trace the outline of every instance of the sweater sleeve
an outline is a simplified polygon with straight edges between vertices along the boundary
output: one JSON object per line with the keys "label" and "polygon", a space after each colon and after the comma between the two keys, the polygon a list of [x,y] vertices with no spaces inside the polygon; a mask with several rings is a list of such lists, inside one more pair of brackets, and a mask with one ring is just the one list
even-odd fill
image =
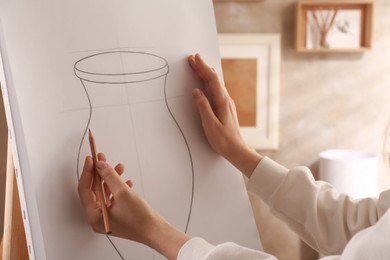
{"label": "sweater sleeve", "polygon": [[389,192],[382,193],[379,199],[379,204],[377,199],[373,198],[367,198],[359,200],[354,200],[344,194],[339,194],[330,184],[320,181],[315,181],[309,169],[305,167],[297,167],[290,170],[273,161],[267,157],[264,157],[257,166],[248,183],[248,190],[260,196],[270,207],[274,214],[287,223],[295,232],[299,234],[304,241],[320,252],[326,255],[340,254],[352,236],[361,230],[375,224],[390,205]]}
{"label": "sweater sleeve", "polygon": [[277,260],[275,257],[264,252],[258,251],[240,246],[234,243],[230,242],[224,243],[214,246],[210,244],[202,238],[196,238],[191,239],[184,244],[180,250],[178,255],[177,260],[238,260]]}

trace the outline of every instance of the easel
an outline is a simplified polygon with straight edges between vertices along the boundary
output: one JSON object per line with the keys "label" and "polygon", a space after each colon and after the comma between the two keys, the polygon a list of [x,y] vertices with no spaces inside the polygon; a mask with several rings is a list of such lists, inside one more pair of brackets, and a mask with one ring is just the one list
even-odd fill
{"label": "easel", "polygon": [[0,260],[25,260],[29,259],[25,234],[18,190],[16,181],[15,170],[12,158],[11,145],[10,139],[8,139],[7,156],[6,185],[4,223],[4,233],[1,241],[2,249],[0,246]]}

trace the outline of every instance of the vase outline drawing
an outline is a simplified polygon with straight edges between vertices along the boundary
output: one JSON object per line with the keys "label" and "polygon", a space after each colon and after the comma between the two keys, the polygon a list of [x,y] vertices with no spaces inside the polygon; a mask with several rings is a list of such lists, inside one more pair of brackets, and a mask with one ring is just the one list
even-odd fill
{"label": "vase outline drawing", "polygon": [[[167,79],[169,72],[169,65],[166,59],[160,56],[151,53],[134,51],[113,50],[115,51],[105,51],[93,54],[80,59],[74,63],[74,72],[77,78],[79,78],[88,100],[89,112],[87,123],[82,135],[78,151],[77,164],[77,178],[79,181],[80,175],[80,160],[82,148],[86,140],[87,132],[93,120],[95,110],[94,101],[91,97],[91,88],[87,84],[96,84],[93,86],[109,86],[111,87],[120,86],[126,89],[128,110],[131,110],[131,102],[147,106],[147,99],[151,99],[153,103],[157,100],[164,104],[172,123],[177,130],[185,146],[188,160],[190,164],[191,179],[190,198],[185,225],[184,232],[188,231],[190,221],[192,212],[194,195],[194,166],[190,147],[186,137],[179,123],[175,117],[172,111],[167,98]],[[163,86],[163,91],[161,96],[154,91],[152,81],[159,80]],[[139,97],[130,92],[132,87],[135,89],[139,84],[143,84],[145,95],[141,94]],[[116,251],[121,259],[125,259],[117,247],[109,236],[106,236],[109,241]],[[142,189],[145,196],[144,187],[145,184],[143,180],[141,163],[139,163],[141,171],[140,176]],[[116,106],[116,104],[104,104],[102,110],[105,106]],[[93,65],[92,70],[87,67]],[[126,104],[121,104],[117,106],[126,106]],[[136,144],[137,155],[139,149]],[[133,100],[129,101],[130,97]]]}

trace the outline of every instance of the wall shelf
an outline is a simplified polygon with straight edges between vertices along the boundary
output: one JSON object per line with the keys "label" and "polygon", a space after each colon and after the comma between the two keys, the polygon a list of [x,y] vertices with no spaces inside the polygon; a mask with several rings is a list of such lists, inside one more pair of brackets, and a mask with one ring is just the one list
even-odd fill
{"label": "wall shelf", "polygon": [[353,1],[347,0],[334,0],[330,1],[299,1],[296,5],[295,44],[295,48],[298,52],[311,53],[326,53],[330,52],[343,53],[348,53],[363,52],[371,49],[372,45],[373,7],[373,1],[369,0],[357,0]]}

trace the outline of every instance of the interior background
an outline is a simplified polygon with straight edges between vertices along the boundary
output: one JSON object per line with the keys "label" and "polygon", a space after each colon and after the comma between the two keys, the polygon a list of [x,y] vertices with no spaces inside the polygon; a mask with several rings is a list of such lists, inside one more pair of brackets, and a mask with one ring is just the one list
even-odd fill
{"label": "interior background", "polygon": [[[294,49],[294,34],[295,0],[214,0],[218,33],[280,33],[282,41],[281,48],[280,98],[279,117],[279,149],[275,151],[259,151],[288,167],[299,165],[308,165],[316,176],[317,172],[318,152],[330,148],[356,149],[376,153],[380,158],[380,190],[390,187],[390,174],[382,156],[386,128],[390,118],[390,97],[389,93],[390,81],[390,21],[388,17],[390,10],[390,0],[376,0],[374,10],[373,47],[371,51],[356,54],[307,54],[297,53]],[[268,212],[268,208],[258,199],[250,195],[258,227],[261,233],[265,249],[281,259],[317,259],[317,254],[303,243],[299,239],[291,230]],[[0,235],[3,230],[4,188],[5,178],[7,131],[2,102],[0,97]]]}

